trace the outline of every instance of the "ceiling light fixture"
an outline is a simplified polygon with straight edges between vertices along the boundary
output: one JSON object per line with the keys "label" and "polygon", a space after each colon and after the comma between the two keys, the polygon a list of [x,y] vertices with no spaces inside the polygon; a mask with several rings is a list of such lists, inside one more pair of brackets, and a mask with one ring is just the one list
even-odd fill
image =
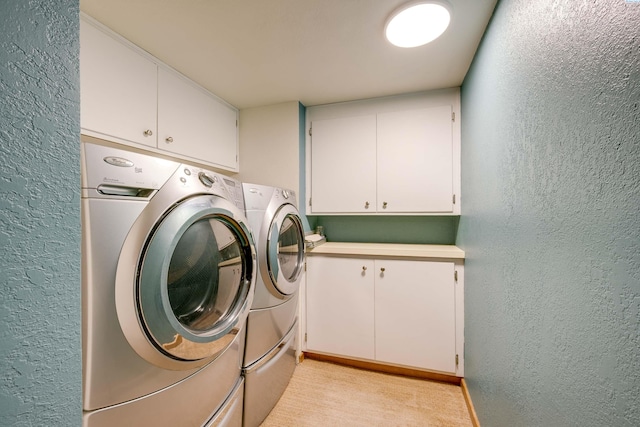
{"label": "ceiling light fixture", "polygon": [[442,35],[449,25],[451,18],[451,10],[449,5],[442,1],[420,1],[406,4],[393,12],[387,21],[385,28],[385,37],[395,46],[407,48],[420,46],[429,43]]}

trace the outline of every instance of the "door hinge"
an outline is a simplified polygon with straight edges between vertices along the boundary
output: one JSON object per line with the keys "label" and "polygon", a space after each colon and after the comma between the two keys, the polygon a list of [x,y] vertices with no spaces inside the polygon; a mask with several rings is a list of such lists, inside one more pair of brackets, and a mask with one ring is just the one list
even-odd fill
{"label": "door hinge", "polygon": [[454,281],[457,282],[458,280],[458,274],[457,270],[454,270]]}
{"label": "door hinge", "polygon": [[309,205],[311,208],[312,204],[312,198],[310,198],[309,201]]}
{"label": "door hinge", "polygon": [[312,127],[310,127],[309,130],[309,136],[312,136]]}
{"label": "door hinge", "polygon": [[307,341],[307,333],[305,333],[304,338],[306,344]]}
{"label": "door hinge", "polygon": [[236,127],[238,127],[238,120],[236,120]]}
{"label": "door hinge", "polygon": [[455,362],[456,368],[459,364],[459,358],[458,354],[456,354],[455,358]]}
{"label": "door hinge", "polygon": [[457,195],[453,194],[452,199],[453,204],[457,203],[456,202],[456,196]]}
{"label": "door hinge", "polygon": [[455,122],[455,112],[452,112],[452,122]]}

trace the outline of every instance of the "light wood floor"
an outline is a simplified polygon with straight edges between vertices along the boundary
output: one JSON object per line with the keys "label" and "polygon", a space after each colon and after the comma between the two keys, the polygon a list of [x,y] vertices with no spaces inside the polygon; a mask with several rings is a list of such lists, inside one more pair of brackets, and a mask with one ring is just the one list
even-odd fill
{"label": "light wood floor", "polygon": [[451,384],[369,371],[306,358],[296,369],[287,389],[278,403],[264,422],[261,427],[363,426],[423,426],[472,427],[472,422],[463,395],[461,387]]}

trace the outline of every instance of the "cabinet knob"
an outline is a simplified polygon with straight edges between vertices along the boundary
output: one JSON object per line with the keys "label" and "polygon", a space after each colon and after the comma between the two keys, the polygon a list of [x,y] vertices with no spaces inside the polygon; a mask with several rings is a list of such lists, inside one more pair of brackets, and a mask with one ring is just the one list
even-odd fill
{"label": "cabinet knob", "polygon": [[144,131],[143,134],[146,137],[152,136],[153,134],[153,132],[149,129],[148,129]]}
{"label": "cabinet knob", "polygon": [[367,269],[366,265],[365,267],[364,265],[362,268],[363,271],[366,271]]}
{"label": "cabinet knob", "polygon": [[380,269],[381,273],[384,273],[385,272],[385,268],[383,267],[381,268]]}
{"label": "cabinet knob", "polygon": [[366,209],[368,209],[370,205],[371,204],[367,201],[366,201],[364,206],[365,206]]}
{"label": "cabinet knob", "polygon": [[173,142],[173,138],[170,136],[165,139],[166,143],[167,143],[169,144]]}
{"label": "cabinet knob", "polygon": [[383,206],[382,204],[383,209],[386,209],[387,207],[387,202],[383,202]]}

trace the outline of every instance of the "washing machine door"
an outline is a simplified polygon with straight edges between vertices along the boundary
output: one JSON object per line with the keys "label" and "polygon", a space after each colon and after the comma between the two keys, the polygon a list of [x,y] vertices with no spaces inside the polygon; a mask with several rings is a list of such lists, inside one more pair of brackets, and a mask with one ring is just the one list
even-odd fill
{"label": "washing machine door", "polygon": [[283,296],[287,296],[296,292],[300,283],[304,266],[305,247],[304,240],[304,230],[298,210],[292,204],[286,204],[281,206],[275,214],[270,224],[266,241],[268,250],[261,252],[266,258],[259,265],[267,267],[262,272],[264,282],[271,285],[272,290]]}
{"label": "washing machine door", "polygon": [[[253,296],[255,261],[255,249],[242,212],[227,200],[213,195],[199,195],[177,204],[165,212],[144,241],[129,290],[123,283],[129,280],[127,272],[120,275],[120,264],[118,268],[116,295],[119,322],[127,339],[137,353],[150,362],[162,367],[175,369],[188,368],[206,363],[222,353],[233,341],[246,320]],[[127,270],[125,260],[123,270]]]}

